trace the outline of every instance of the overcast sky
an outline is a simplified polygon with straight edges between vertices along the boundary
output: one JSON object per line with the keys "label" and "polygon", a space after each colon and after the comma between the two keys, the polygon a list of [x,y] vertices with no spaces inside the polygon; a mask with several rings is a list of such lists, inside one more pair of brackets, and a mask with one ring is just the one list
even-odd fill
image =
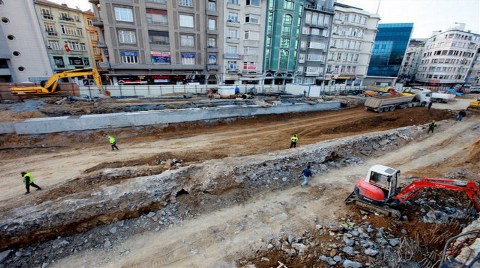
{"label": "overcast sky", "polygon": [[[376,13],[379,1],[381,1],[379,12],[381,19],[380,23],[389,23],[414,22],[414,29],[412,37],[417,38],[427,38],[431,36],[432,31],[439,30],[445,30],[456,22],[466,23],[466,29],[476,33],[480,33],[480,0],[337,0],[337,2],[361,8],[372,13]],[[88,0],[49,0],[58,3],[65,3],[70,7],[78,7],[83,10],[89,10],[91,6]]]}

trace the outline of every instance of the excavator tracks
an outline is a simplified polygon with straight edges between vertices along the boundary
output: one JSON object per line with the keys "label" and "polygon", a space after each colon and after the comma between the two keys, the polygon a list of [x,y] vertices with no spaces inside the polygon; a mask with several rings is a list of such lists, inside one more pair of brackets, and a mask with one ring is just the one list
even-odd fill
{"label": "excavator tracks", "polygon": [[352,203],[362,209],[370,212],[375,213],[389,217],[392,217],[397,219],[401,219],[401,215],[400,211],[391,208],[385,205],[381,206],[376,205],[363,200],[358,198],[354,191],[346,198],[345,202],[347,205]]}

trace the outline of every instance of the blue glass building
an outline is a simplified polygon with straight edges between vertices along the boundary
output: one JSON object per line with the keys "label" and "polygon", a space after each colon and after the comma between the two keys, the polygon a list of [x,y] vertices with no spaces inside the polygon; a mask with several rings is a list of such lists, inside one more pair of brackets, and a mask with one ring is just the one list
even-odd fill
{"label": "blue glass building", "polygon": [[413,23],[391,23],[389,24],[379,24],[377,33],[370,61],[367,75],[370,76],[397,77],[399,73],[402,62],[413,30]]}

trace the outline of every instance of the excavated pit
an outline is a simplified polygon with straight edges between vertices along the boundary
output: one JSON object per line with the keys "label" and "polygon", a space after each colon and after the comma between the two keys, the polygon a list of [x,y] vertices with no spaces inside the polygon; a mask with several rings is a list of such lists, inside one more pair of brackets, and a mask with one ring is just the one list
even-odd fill
{"label": "excavated pit", "polygon": [[[181,190],[189,193],[204,192],[214,195],[220,195],[233,189],[244,188],[250,191],[263,191],[266,185],[271,184],[269,188],[275,190],[290,186],[297,178],[305,163],[311,163],[312,167],[319,170],[326,169],[326,165],[344,166],[360,161],[359,157],[393,149],[424,133],[424,127],[414,126],[383,132],[324,142],[295,151],[287,151],[253,157],[227,158],[220,160],[210,160],[200,164],[194,164],[154,175],[134,177],[136,173],[124,172],[119,176],[114,175],[109,177],[117,178],[117,183],[103,185],[91,194],[60,192],[61,196],[53,203],[49,202],[40,203],[36,206],[18,207],[5,212],[0,225],[0,235],[4,238],[0,244],[0,249],[41,241],[55,236],[72,234],[72,230],[84,231],[97,225],[138,215],[143,211],[160,208],[173,201]],[[74,217],[63,217],[70,213],[75,213]],[[119,169],[112,169],[114,174]],[[134,160],[133,164],[140,164]],[[95,180],[95,175],[91,181]]]}

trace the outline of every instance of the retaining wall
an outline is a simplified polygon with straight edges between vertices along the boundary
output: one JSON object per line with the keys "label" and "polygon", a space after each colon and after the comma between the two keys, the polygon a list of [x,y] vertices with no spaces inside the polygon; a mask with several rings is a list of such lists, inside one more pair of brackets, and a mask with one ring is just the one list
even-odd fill
{"label": "retaining wall", "polygon": [[337,109],[341,108],[339,102],[324,102],[312,105],[308,104],[279,105],[270,107],[260,107],[256,106],[244,107],[239,106],[231,107],[202,108],[182,109],[155,111],[145,111],[125,113],[100,114],[77,116],[69,116],[45,118],[36,118],[30,119],[20,122],[14,122],[0,123],[0,134],[14,133],[19,134],[39,134],[69,131],[75,131],[114,128],[128,127],[185,122],[223,118],[245,116],[302,112],[308,112]]}

